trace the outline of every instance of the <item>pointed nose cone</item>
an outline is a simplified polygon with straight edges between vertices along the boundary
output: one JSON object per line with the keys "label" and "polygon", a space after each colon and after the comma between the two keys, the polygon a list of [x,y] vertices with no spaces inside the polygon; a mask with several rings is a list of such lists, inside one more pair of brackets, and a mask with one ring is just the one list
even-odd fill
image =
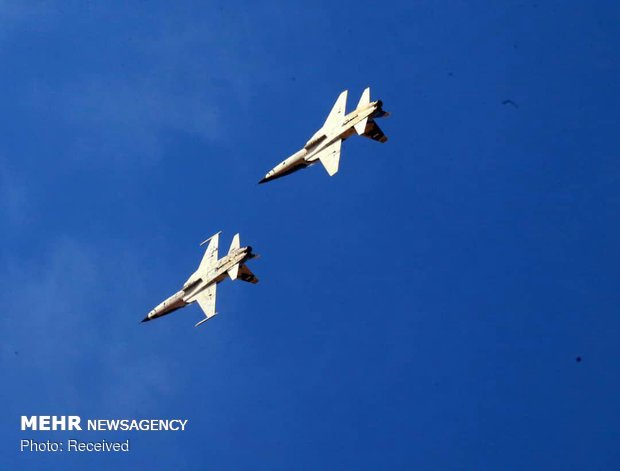
{"label": "pointed nose cone", "polygon": [[141,322],[143,323],[148,321],[153,320],[147,315]]}
{"label": "pointed nose cone", "polygon": [[267,176],[266,176],[257,183],[262,184],[270,180],[269,179]]}

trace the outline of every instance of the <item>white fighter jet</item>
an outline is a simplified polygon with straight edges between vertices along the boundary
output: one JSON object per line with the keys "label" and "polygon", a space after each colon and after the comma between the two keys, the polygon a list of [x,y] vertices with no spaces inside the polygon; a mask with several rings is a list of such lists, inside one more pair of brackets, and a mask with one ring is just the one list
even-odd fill
{"label": "white fighter jet", "polygon": [[193,302],[198,302],[206,317],[196,324],[196,327],[216,315],[215,309],[216,293],[217,284],[228,277],[233,280],[238,279],[255,284],[258,280],[245,263],[258,256],[252,252],[252,246],[240,247],[240,241],[239,234],[234,235],[229,251],[227,255],[218,260],[219,231],[218,233],[201,243],[201,246],[210,241],[199,267],[184,284],[181,290],[171,296],[149,312],[142,322],[149,321],[168,314]]}
{"label": "white fighter jet", "polygon": [[370,102],[370,89],[366,88],[363,93],[356,109],[349,114],[345,114],[347,95],[347,90],[343,91],[338,98],[324,124],[308,141],[303,148],[270,170],[259,183],[263,183],[289,174],[312,165],[319,161],[323,164],[331,177],[338,171],[341,147],[342,142],[351,136],[357,134],[383,143],[387,141],[387,138],[373,119],[390,115],[382,109],[382,100]]}

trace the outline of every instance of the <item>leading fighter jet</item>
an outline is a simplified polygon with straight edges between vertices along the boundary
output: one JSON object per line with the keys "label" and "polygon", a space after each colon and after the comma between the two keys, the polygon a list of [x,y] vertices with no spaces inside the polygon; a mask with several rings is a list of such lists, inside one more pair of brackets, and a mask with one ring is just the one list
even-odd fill
{"label": "leading fighter jet", "polygon": [[347,95],[347,90],[343,91],[338,98],[324,124],[308,141],[303,148],[270,170],[259,183],[264,183],[289,174],[312,165],[319,161],[323,164],[331,177],[338,171],[341,147],[341,143],[352,135],[357,134],[383,143],[387,141],[387,138],[373,119],[388,116],[388,112],[383,111],[381,100],[370,102],[370,89],[366,88],[363,93],[356,109],[349,114],[345,114]]}
{"label": "leading fighter jet", "polygon": [[196,324],[197,327],[216,315],[215,306],[217,284],[229,277],[233,280],[238,279],[255,284],[258,280],[245,263],[258,256],[252,252],[252,246],[240,247],[239,233],[234,236],[227,255],[218,260],[219,231],[218,233],[201,243],[201,246],[208,242],[209,244],[198,268],[183,285],[182,289],[164,301],[147,314],[142,323],[168,314],[193,302],[198,302],[206,317]]}

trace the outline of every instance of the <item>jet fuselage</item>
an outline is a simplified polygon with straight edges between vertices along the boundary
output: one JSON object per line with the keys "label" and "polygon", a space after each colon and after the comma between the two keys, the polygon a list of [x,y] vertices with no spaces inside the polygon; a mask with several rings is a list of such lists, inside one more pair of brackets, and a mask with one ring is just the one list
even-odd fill
{"label": "jet fuselage", "polygon": [[209,286],[215,283],[219,283],[227,277],[227,272],[236,265],[244,263],[249,260],[256,257],[252,250],[252,246],[246,246],[237,249],[218,260],[213,268],[209,271],[204,279],[196,272],[190,276],[183,286],[181,290],[168,298],[150,311],[144,321],[151,320],[171,313],[195,301],[197,295]]}
{"label": "jet fuselage", "polygon": [[382,102],[379,100],[369,103],[363,107],[355,110],[345,116],[341,124],[330,128],[322,127],[310,138],[303,148],[283,161],[267,173],[259,183],[262,183],[288,175],[296,171],[312,165],[318,160],[318,154],[336,141],[340,139],[344,141],[356,133],[354,126],[367,118],[378,118],[388,114],[382,110]]}

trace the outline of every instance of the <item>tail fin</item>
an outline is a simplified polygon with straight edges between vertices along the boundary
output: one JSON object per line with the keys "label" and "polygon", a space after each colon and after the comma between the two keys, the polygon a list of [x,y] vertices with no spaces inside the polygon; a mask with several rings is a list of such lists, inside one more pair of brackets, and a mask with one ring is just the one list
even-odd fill
{"label": "tail fin", "polygon": [[370,87],[367,87],[363,92],[359,101],[356,109],[359,109],[365,106],[367,106],[370,102]]}
{"label": "tail fin", "polygon": [[[365,107],[370,104],[370,87],[367,87],[362,94],[356,109],[360,109]],[[355,130],[358,135],[363,135],[366,129],[367,121],[368,123],[368,118],[365,118],[354,126]]]}
{"label": "tail fin", "polygon": [[233,238],[229,249],[228,254],[230,254],[235,250],[239,248],[240,248],[240,236],[238,232]]}
{"label": "tail fin", "polygon": [[[229,249],[228,254],[230,254],[235,250],[240,248],[240,236],[238,232],[233,238],[231,245]],[[237,278],[239,270],[239,264],[236,264],[236,265],[229,269],[227,273],[232,280],[238,279]]]}

